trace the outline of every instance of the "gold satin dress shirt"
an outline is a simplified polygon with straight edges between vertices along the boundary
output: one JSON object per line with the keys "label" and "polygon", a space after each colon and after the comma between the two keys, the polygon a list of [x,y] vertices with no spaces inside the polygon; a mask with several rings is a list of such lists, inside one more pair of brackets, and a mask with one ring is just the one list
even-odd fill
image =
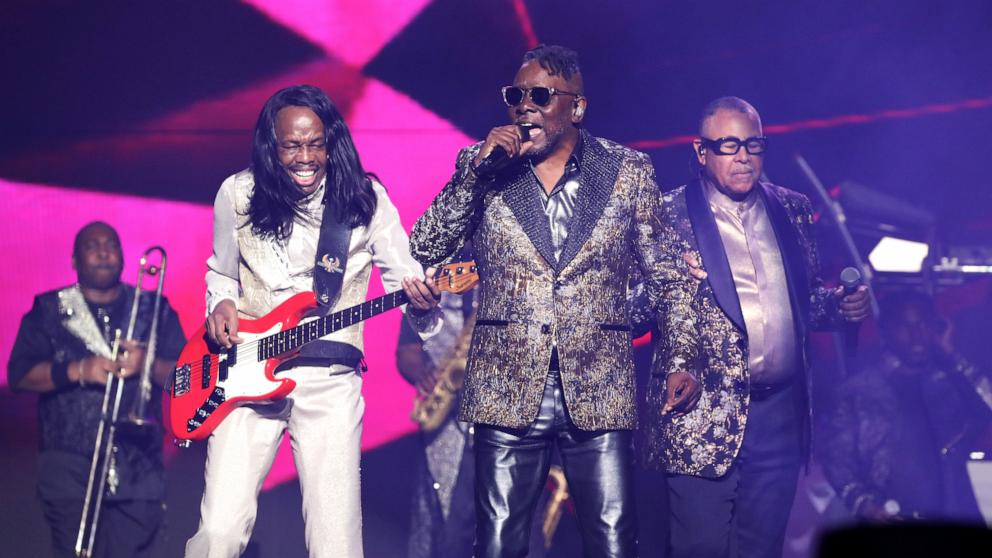
{"label": "gold satin dress shirt", "polygon": [[777,240],[761,196],[755,189],[743,200],[737,201],[724,194],[706,180],[704,190],[715,219],[731,269],[747,331],[749,352],[749,375],[751,383],[767,385],[784,383],[796,373],[797,351],[793,315],[783,261]]}

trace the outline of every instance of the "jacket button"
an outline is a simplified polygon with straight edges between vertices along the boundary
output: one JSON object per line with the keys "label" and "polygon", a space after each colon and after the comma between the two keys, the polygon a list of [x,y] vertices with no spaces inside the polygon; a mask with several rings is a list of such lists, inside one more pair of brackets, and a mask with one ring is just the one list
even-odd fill
{"label": "jacket button", "polygon": [[551,328],[549,324],[542,324],[541,327],[541,333],[544,334],[549,334],[551,330]]}

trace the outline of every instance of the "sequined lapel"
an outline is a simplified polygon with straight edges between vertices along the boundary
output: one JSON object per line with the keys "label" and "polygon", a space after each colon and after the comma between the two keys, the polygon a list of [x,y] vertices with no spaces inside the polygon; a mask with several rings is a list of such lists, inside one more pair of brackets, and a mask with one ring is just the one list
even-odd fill
{"label": "sequined lapel", "polygon": [[794,309],[798,314],[799,321],[802,325],[801,334],[806,331],[806,321],[809,314],[809,284],[805,260],[803,253],[798,241],[798,235],[786,209],[778,198],[766,184],[758,183],[758,189],[764,200],[766,209],[776,237],[782,257],[789,290]]}
{"label": "sequined lapel", "polygon": [[622,160],[621,153],[608,151],[600,142],[585,130],[581,130],[582,138],[582,151],[581,168],[582,182],[577,192],[576,211],[563,247],[560,259],[555,267],[556,273],[560,273],[578,253],[582,246],[589,238],[596,224],[608,203],[616,185]]}
{"label": "sequined lapel", "polygon": [[84,343],[87,349],[94,354],[108,358],[111,358],[111,351],[98,326],[78,286],[78,284],[58,291],[59,314],[62,318],[64,327]]}
{"label": "sequined lapel", "polygon": [[502,193],[502,198],[505,204],[510,208],[526,235],[551,268],[555,267],[554,251],[549,223],[542,204],[533,182],[534,178],[528,166],[523,164],[518,166],[518,170],[509,178],[507,184]]}
{"label": "sequined lapel", "polygon": [[713,215],[705,196],[702,183],[697,180],[689,184],[685,190],[686,208],[703,263],[708,274],[707,280],[718,304],[740,331],[746,333],[746,328],[730,265]]}

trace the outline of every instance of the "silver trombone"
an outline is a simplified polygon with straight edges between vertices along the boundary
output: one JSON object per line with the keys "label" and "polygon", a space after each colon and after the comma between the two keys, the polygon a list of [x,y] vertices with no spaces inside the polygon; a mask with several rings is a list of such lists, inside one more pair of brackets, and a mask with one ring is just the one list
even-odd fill
{"label": "silver trombone", "polygon": [[[138,396],[126,420],[118,421],[125,380],[115,373],[108,376],[102,403],[101,418],[98,428],[75,548],[76,557],[88,558],[92,556],[104,493],[115,494],[119,482],[115,461],[115,438],[117,427],[125,424],[140,429],[151,422],[146,415],[146,408],[152,392],[152,381],[151,374],[155,356],[158,326],[166,267],[166,253],[159,245],[146,249],[140,260],[134,295],[130,312],[125,339],[133,340],[145,274],[158,277],[153,306],[153,311],[146,349],[139,380]],[[121,346],[122,332],[117,328],[110,358],[116,362]],[[160,260],[157,266],[148,264],[149,255],[159,252]]]}

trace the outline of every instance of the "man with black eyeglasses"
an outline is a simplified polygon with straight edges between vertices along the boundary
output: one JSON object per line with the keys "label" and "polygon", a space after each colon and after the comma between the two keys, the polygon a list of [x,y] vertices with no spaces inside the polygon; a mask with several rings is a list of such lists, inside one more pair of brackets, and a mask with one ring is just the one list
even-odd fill
{"label": "man with black eyeglasses", "polygon": [[534,508],[548,474],[552,448],[559,450],[588,556],[635,556],[636,528],[631,481],[631,433],[637,417],[629,315],[624,302],[631,270],[638,268],[651,303],[665,296],[663,290],[685,271],[685,264],[663,253],[657,240],[661,233],[658,218],[660,199],[649,157],[590,134],[581,126],[588,106],[576,53],[563,47],[542,45],[526,53],[513,84],[502,89],[511,124],[492,129],[485,141],[461,150],[454,175],[413,228],[410,245],[415,258],[432,266],[450,259],[471,238],[481,279],[477,313],[459,419],[475,424],[476,557],[525,556]]}
{"label": "man with black eyeglasses", "polygon": [[[812,230],[812,211],[808,198],[798,193],[760,180],[767,142],[756,109],[740,98],[724,97],[711,102],[702,113],[699,137],[692,142],[700,172],[696,181],[663,195],[662,233],[657,239],[667,253],[683,255],[693,274],[678,278],[678,286],[661,301],[660,330],[648,391],[647,461],[667,472],[671,515],[671,543],[674,557],[780,556],[800,468],[808,449],[810,423],[806,344],[809,330],[835,328],[867,318],[870,303],[864,287],[849,295],[823,287]],[[690,400],[683,409],[672,408],[671,401],[680,394]]]}

